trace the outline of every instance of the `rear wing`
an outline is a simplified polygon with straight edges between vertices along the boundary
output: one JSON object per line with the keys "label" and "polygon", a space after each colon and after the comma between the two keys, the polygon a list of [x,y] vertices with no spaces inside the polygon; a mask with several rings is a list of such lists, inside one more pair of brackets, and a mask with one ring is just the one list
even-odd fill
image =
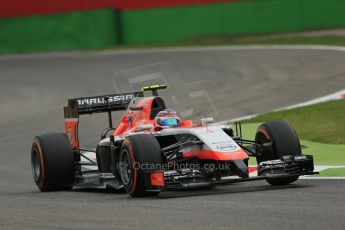
{"label": "rear wing", "polygon": [[126,110],[129,104],[133,98],[138,97],[142,97],[144,96],[143,92],[135,92],[131,93],[116,94],[99,96],[77,98],[68,100],[68,105],[64,107],[64,115],[65,119],[74,118],[79,118],[79,115],[98,113],[102,113],[112,111],[121,111]]}
{"label": "rear wing", "polygon": [[142,97],[144,96],[143,92],[134,92],[130,93],[117,94],[98,96],[78,98],[68,100],[68,105],[64,107],[65,126],[65,130],[66,134],[69,138],[73,147],[75,148],[79,148],[78,126],[79,122],[79,116],[81,115],[97,113],[108,113],[109,124],[109,128],[112,128],[111,111],[121,111],[126,110],[129,104],[133,98],[138,97]]}
{"label": "rear wing", "polygon": [[75,148],[79,148],[78,128],[79,120],[79,116],[81,115],[97,113],[108,113],[109,130],[113,129],[111,111],[123,111],[127,109],[131,101],[136,97],[144,97],[144,91],[152,91],[152,96],[158,96],[158,90],[167,88],[167,85],[152,85],[142,87],[140,92],[136,92],[117,94],[98,96],[77,98],[68,100],[68,105],[64,107],[65,127],[66,134],[69,138],[73,147]]}

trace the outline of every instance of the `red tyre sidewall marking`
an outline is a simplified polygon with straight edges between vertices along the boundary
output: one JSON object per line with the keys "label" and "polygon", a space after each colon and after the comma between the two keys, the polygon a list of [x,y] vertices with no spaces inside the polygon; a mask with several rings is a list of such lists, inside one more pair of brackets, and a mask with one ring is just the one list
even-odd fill
{"label": "red tyre sidewall marking", "polygon": [[267,130],[262,129],[264,128],[260,128],[259,127],[258,132],[260,132],[264,135],[267,140],[270,140],[270,137],[266,131]]}
{"label": "red tyre sidewall marking", "polygon": [[133,180],[131,184],[131,189],[129,193],[129,194],[133,194],[135,190],[136,186],[137,175],[137,171],[135,167],[135,159],[133,149],[133,147],[131,143],[127,138],[125,141],[124,139],[124,144],[127,145],[129,152],[132,166],[133,172]]}

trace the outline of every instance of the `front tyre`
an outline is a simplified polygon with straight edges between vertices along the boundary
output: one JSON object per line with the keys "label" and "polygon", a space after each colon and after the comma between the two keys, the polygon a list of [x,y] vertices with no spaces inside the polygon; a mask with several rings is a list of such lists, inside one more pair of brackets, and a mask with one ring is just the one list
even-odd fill
{"label": "front tyre", "polygon": [[146,191],[150,186],[150,175],[146,172],[139,166],[147,164],[154,165],[162,164],[161,150],[160,146],[158,142],[154,136],[147,134],[137,134],[128,137],[125,139],[121,147],[120,152],[119,171],[120,177],[126,191],[130,196],[135,197],[140,197],[155,196],[159,194],[159,190],[155,191]]}
{"label": "front tyre", "polygon": [[74,159],[72,147],[68,138],[64,133],[50,133],[45,135],[36,136],[33,141],[31,151],[31,162],[32,172],[34,180],[40,191],[44,192],[48,191],[69,190],[73,187],[74,180],[75,176],[74,167]]}
{"label": "front tyre", "polygon": [[[261,144],[269,142],[272,142],[272,151],[262,151],[261,156],[257,156],[257,163],[259,164],[264,161],[279,159],[286,155],[297,156],[302,154],[299,139],[294,129],[291,124],[286,121],[272,121],[262,124],[258,129],[255,139],[256,143]],[[300,176],[290,176],[292,177],[280,178],[270,178],[265,180],[270,184],[277,186],[282,185],[286,185],[295,182]]]}

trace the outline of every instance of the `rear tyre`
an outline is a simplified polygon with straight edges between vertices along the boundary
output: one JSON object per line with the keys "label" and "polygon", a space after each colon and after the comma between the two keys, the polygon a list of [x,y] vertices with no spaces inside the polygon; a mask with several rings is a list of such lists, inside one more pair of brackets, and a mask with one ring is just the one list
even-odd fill
{"label": "rear tyre", "polygon": [[73,187],[74,180],[75,176],[74,167],[74,159],[72,147],[68,138],[64,133],[50,133],[45,135],[36,136],[33,141],[31,151],[31,160],[32,172],[34,180],[40,191],[44,192],[48,191],[69,190]]}
{"label": "rear tyre", "polygon": [[144,172],[142,168],[137,166],[148,164],[162,164],[161,150],[160,146],[158,142],[154,136],[147,134],[137,134],[128,137],[125,139],[121,147],[120,152],[119,171],[121,180],[127,193],[133,197],[138,197],[157,196],[159,193],[159,191],[145,191],[150,185],[150,175]]}
{"label": "rear tyre", "polygon": [[[281,159],[285,155],[290,155],[294,156],[301,155],[301,148],[299,140],[297,135],[294,129],[291,124],[286,121],[272,121],[262,124],[258,129],[255,139],[256,143],[262,144],[268,142],[272,141],[272,152],[264,151],[261,156],[256,157],[258,165],[263,161],[273,160],[277,159]],[[283,178],[265,179],[269,184],[277,186],[282,185],[286,185],[295,182],[300,176],[292,176],[290,177]]]}

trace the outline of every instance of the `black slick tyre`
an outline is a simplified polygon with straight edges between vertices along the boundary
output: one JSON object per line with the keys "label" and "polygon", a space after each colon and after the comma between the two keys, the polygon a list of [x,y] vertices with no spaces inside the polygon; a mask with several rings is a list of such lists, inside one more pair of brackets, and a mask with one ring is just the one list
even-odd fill
{"label": "black slick tyre", "polygon": [[[285,155],[293,155],[291,156],[301,155],[301,148],[299,140],[297,135],[294,129],[291,124],[286,121],[271,121],[263,124],[258,128],[255,139],[256,143],[263,144],[261,143],[272,142],[272,149],[273,153],[263,152],[262,155],[257,157],[257,163],[259,164],[263,161],[273,160],[282,158]],[[300,177],[296,176],[289,177],[283,178],[265,179],[269,184],[277,186],[282,185],[286,185],[294,182]]]}
{"label": "black slick tyre", "polygon": [[50,133],[45,135],[36,136],[33,141],[31,151],[31,160],[32,172],[34,180],[40,191],[44,192],[48,191],[69,190],[73,187],[74,180],[75,176],[74,167],[74,159],[72,147],[68,138],[65,133]]}
{"label": "black slick tyre", "polygon": [[135,197],[140,197],[155,196],[159,194],[159,191],[147,191],[147,187],[149,187],[150,179],[149,175],[141,168],[138,166],[146,164],[162,164],[161,150],[160,146],[158,142],[154,136],[147,134],[138,134],[127,137],[122,144],[120,151],[119,170],[120,177],[126,191],[130,196]]}

